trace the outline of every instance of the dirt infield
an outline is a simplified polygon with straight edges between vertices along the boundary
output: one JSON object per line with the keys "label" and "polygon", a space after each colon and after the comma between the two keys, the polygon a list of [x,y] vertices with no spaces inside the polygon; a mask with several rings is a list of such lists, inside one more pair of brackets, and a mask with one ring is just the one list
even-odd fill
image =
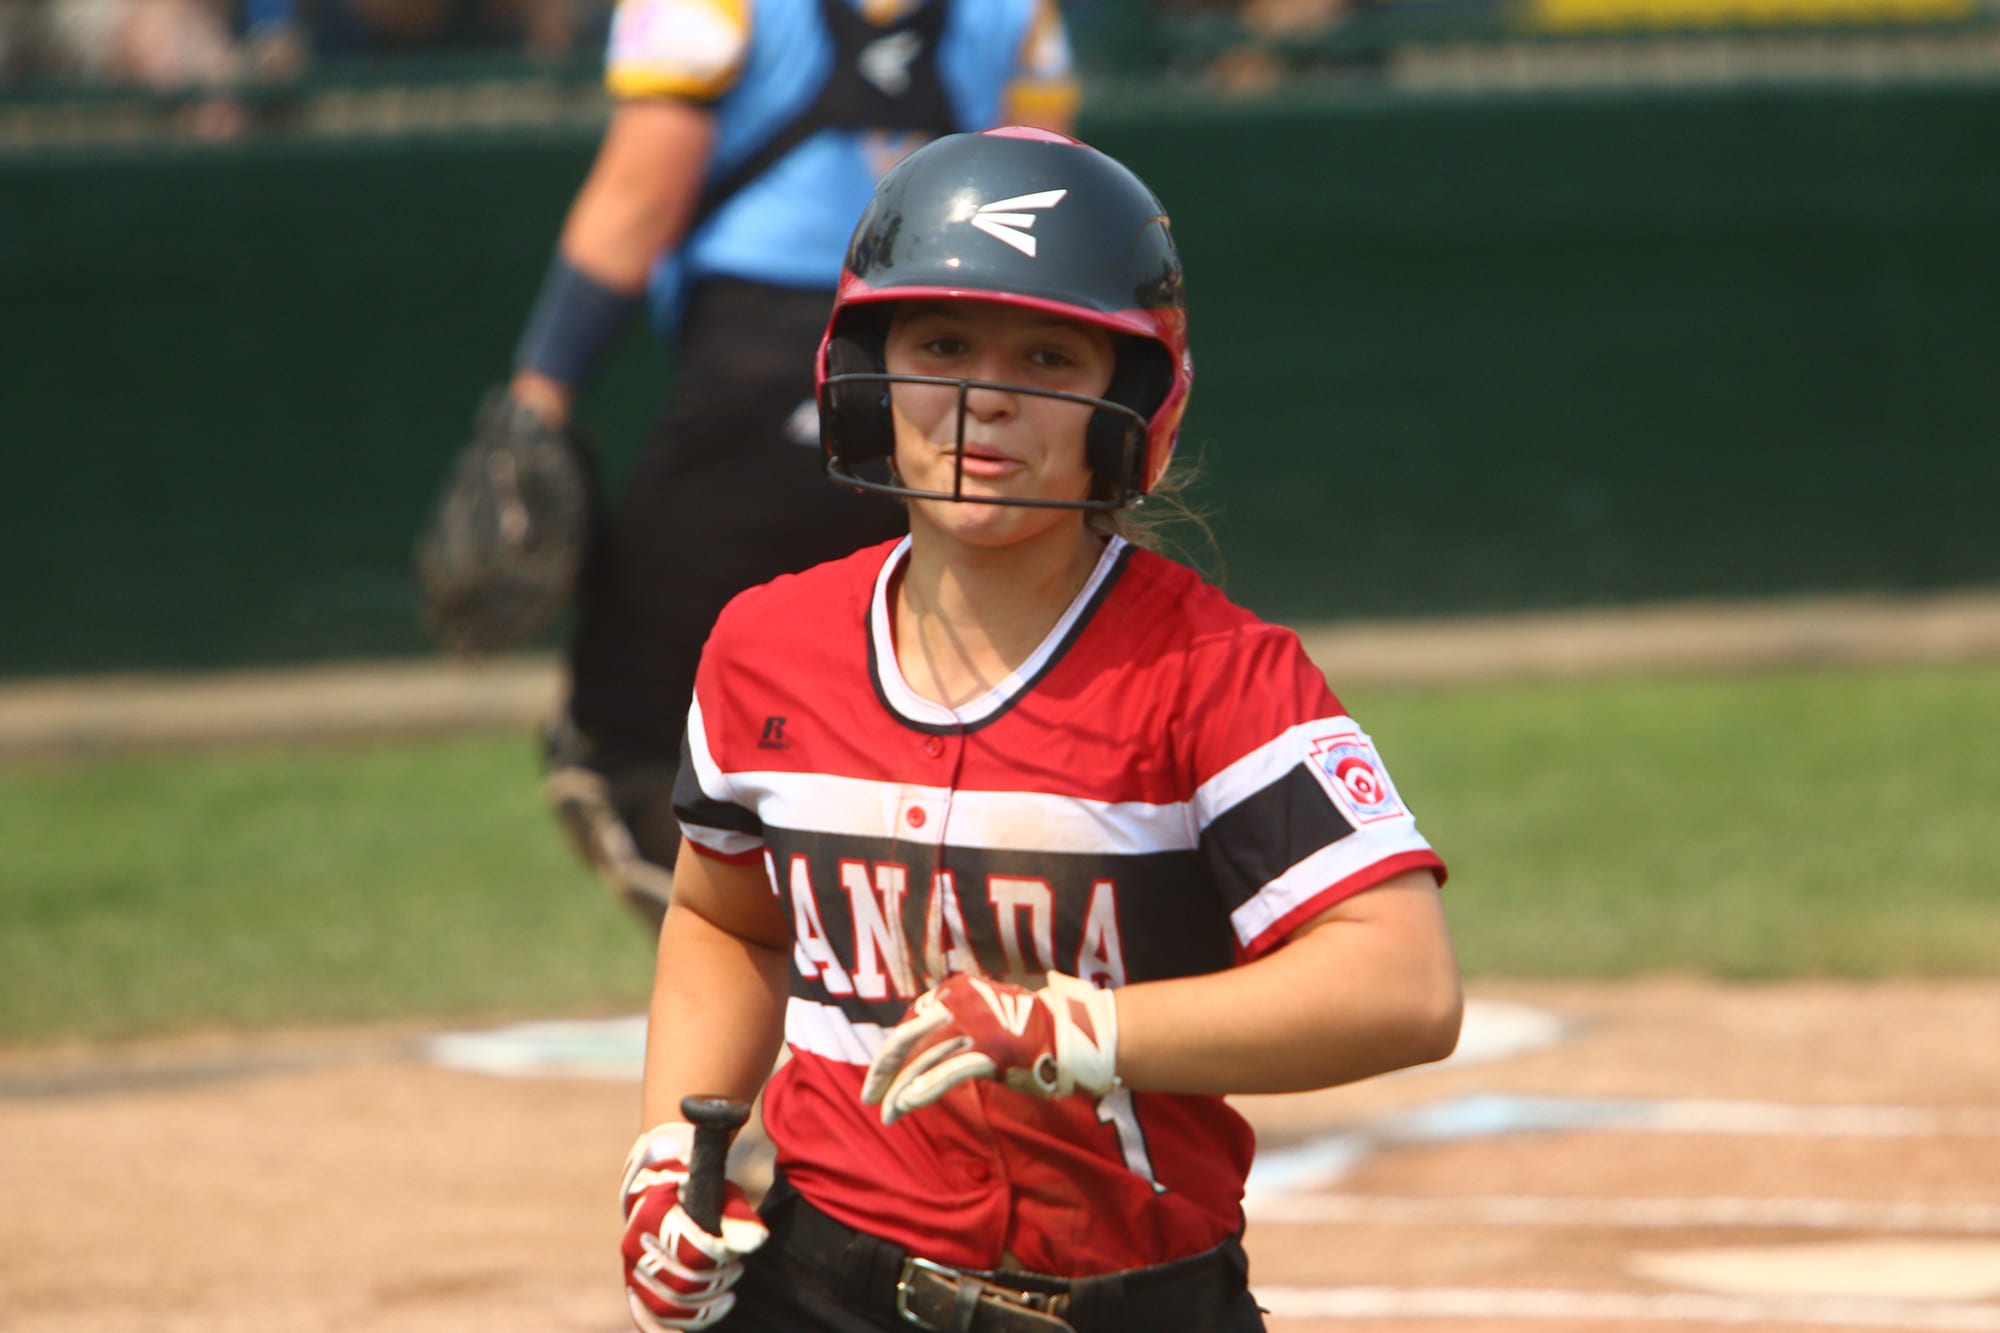
{"label": "dirt infield", "polygon": [[[1253,1279],[1279,1333],[1375,1328],[1416,1333],[1518,1333],[1530,1329],[2000,1329],[2000,984],[1737,987],[1659,980],[1620,986],[1497,986],[1476,995],[1552,1015],[1564,1036],[1542,1049],[1425,1069],[1317,1095],[1242,1099],[1272,1164],[1292,1162],[1250,1200]],[[234,1330],[615,1333],[624,1326],[616,1269],[612,1177],[634,1125],[636,1090],[627,1080],[492,1077],[424,1063],[416,1031],[378,1030],[0,1056],[0,1324],[17,1333],[220,1333]]]}
{"label": "dirt infield", "polygon": [[[1888,1329],[2000,1330],[2000,982],[1742,987],[1657,979],[1613,986],[1488,985],[1474,999],[1543,1019],[1553,1042],[1306,1096],[1241,1099],[1263,1144],[1249,1218],[1254,1283],[1278,1333],[1363,1329],[1440,1333]],[[0,1327],[15,1333],[617,1332],[625,1327],[615,1256],[614,1177],[637,1114],[636,1088],[624,1078],[496,1077],[431,1064],[423,1030],[394,1028],[0,1052]],[[2000,659],[2000,595],[1915,601],[1797,603],[1309,631],[1307,645],[1335,681],[1434,681],[1837,662]],[[559,682],[551,662],[529,658],[480,666],[384,665],[217,677],[20,683],[0,688],[0,756],[528,723],[553,707]]]}

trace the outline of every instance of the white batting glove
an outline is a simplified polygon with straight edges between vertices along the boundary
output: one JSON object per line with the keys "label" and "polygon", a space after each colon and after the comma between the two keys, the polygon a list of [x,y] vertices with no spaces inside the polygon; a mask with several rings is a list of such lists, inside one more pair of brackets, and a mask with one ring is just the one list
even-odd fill
{"label": "white batting glove", "polygon": [[670,1121],[642,1134],[627,1156],[621,1193],[626,1228],[621,1246],[631,1317],[640,1333],[704,1329],[725,1317],[737,1300],[731,1289],[743,1275],[742,1258],[768,1240],[768,1230],[740,1187],[726,1182],[720,1237],[698,1228],[680,1204],[680,1192],[687,1179],[695,1130],[692,1125]]}
{"label": "white batting glove", "polygon": [[860,1097],[866,1104],[880,1104],[885,1125],[936,1101],[952,1088],[973,1078],[992,1079],[1033,1096],[1052,1098],[1077,1093],[1102,1096],[1116,1088],[1117,1013],[1114,993],[1052,970],[1040,990],[958,973],[916,999],[906,1019],[891,1031],[869,1067]]}

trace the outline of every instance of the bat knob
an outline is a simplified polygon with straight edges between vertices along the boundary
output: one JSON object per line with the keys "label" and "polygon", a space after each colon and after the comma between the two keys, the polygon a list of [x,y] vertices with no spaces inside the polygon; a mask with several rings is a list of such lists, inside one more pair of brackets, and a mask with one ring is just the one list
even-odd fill
{"label": "bat knob", "polygon": [[680,1109],[685,1120],[699,1129],[716,1128],[731,1133],[743,1126],[749,1117],[750,1108],[747,1103],[714,1096],[689,1095],[681,1098]]}
{"label": "bat knob", "polygon": [[683,1098],[679,1106],[686,1122],[695,1127],[688,1178],[681,1192],[681,1205],[695,1225],[711,1235],[720,1235],[727,1155],[732,1136],[749,1119],[749,1104],[721,1097],[692,1095]]}

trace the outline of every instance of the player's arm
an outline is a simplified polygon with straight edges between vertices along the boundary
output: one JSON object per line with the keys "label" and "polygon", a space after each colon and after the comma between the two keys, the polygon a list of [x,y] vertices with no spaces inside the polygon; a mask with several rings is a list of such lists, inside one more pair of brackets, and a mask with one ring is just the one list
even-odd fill
{"label": "player's arm", "polygon": [[1248,964],[1204,976],[1130,985],[1116,991],[1117,1075],[1134,1089],[1200,1094],[1288,1092],[1332,1086],[1448,1056],[1457,1043],[1464,1001],[1441,898],[1430,870],[1403,872],[1318,914],[1287,936],[1281,946]]}
{"label": "player's arm", "polygon": [[642,1102],[642,1130],[626,1159],[621,1194],[626,1224],[620,1247],[633,1327],[651,1333],[708,1326],[728,1315],[746,1255],[767,1240],[769,1234],[739,1184],[723,1180],[714,1216],[705,1219],[686,1196],[697,1159],[696,1130],[682,1119],[681,1098],[689,1093],[714,1095],[748,1103],[761,1088],[778,1054],[787,990],[789,934],[759,863],[745,866],[697,854],[684,839],[677,863],[673,895],[661,929],[656,983],[650,1013]]}
{"label": "player's arm", "polygon": [[684,840],[675,870],[672,900],[661,928],[655,984],[650,1009],[642,1104],[644,1125],[680,1119],[680,1098],[690,1094],[713,1095],[748,1101],[756,1096],[773,1068],[782,1043],[792,941],[791,926],[759,862],[740,864],[697,853]]}
{"label": "player's arm", "polygon": [[1289,934],[1275,950],[1247,964],[1211,975],[1103,989],[1052,971],[1039,991],[960,973],[923,995],[878,1048],[862,1087],[863,1101],[882,1106],[885,1123],[929,1105],[965,1079],[988,1078],[1041,1097],[1106,1094],[1119,1087],[1184,1094],[1288,1092],[1327,1087],[1446,1057],[1456,1046],[1463,1000],[1437,889],[1428,870],[1409,870],[1329,907]]}
{"label": "player's arm", "polygon": [[681,239],[696,205],[714,140],[713,114],[706,106],[674,97],[621,102],[612,114],[592,168],[568,214],[551,267],[518,351],[511,393],[553,425],[566,424],[576,393],[611,339],[640,302],[653,262]]}

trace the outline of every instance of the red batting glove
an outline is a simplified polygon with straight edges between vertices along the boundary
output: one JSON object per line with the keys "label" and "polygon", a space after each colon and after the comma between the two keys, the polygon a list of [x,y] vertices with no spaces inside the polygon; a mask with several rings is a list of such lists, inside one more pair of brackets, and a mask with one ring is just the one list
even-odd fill
{"label": "red batting glove", "polygon": [[707,1328],[723,1318],[737,1301],[731,1289],[743,1274],[742,1258],[767,1240],[769,1232],[741,1188],[731,1181],[725,1184],[721,1237],[699,1229],[679,1203],[680,1190],[687,1178],[694,1133],[693,1125],[675,1122],[661,1125],[642,1134],[627,1157],[621,1194],[626,1227],[621,1245],[631,1318],[640,1333]]}
{"label": "red batting glove", "polygon": [[1018,1091],[1047,1099],[1079,1092],[1101,1096],[1115,1089],[1117,1018],[1114,994],[1071,976],[1050,971],[1041,991],[958,973],[916,999],[906,1019],[889,1033],[870,1066],[860,1095],[864,1103],[881,1105],[884,1124],[937,1100],[956,1085],[973,1078],[995,1079]]}

